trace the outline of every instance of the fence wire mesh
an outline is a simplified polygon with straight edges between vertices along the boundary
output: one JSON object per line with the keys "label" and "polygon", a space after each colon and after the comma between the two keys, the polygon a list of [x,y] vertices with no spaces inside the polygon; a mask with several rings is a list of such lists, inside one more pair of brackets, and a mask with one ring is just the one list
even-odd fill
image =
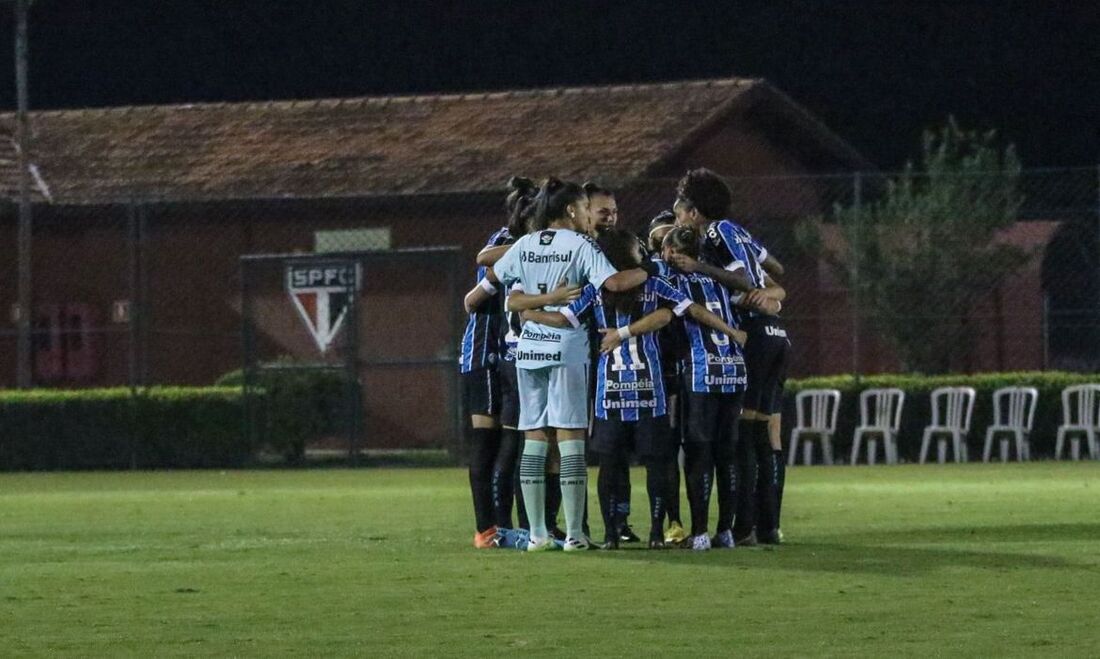
{"label": "fence wire mesh", "polygon": [[[394,258],[371,257],[360,326],[366,434],[392,438],[393,445],[446,446],[451,440],[460,398],[450,390],[461,332],[461,294],[474,283],[474,257],[488,236],[503,223],[503,191],[410,197],[266,198],[195,202],[129,196],[121,189],[118,196],[71,206],[35,199],[32,263],[32,365],[34,386],[66,387],[210,384],[243,365],[241,255],[394,251]],[[946,372],[1041,369],[1100,370],[1100,168],[1023,170],[1005,201],[1002,180],[950,181],[947,201],[920,200],[903,209],[890,207],[892,173],[731,178],[733,213],[787,267],[781,282],[789,292],[784,312],[793,344],[791,376],[909,371]],[[652,179],[634,182],[616,191],[621,226],[642,232],[651,216],[672,205],[675,180]],[[16,282],[17,213],[14,202],[0,210],[1,280]],[[0,330],[0,387],[16,386],[16,327],[10,316]],[[18,302],[14,285],[0,289],[0,309],[13,316]],[[418,430],[409,430],[407,399],[435,406],[417,416]],[[412,257],[396,257],[396,250],[443,246],[456,251]],[[990,230],[989,214],[1012,213],[1008,221]],[[287,307],[278,323],[300,323]],[[272,346],[259,359],[278,359],[281,350]],[[939,190],[917,176],[914,185]]]}

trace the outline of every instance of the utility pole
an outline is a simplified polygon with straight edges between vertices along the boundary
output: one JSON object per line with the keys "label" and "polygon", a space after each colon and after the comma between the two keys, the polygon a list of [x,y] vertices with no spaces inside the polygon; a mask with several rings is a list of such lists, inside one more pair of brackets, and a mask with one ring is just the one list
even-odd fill
{"label": "utility pole", "polygon": [[15,0],[15,57],[17,104],[15,134],[19,180],[17,255],[18,269],[17,291],[18,295],[17,318],[17,372],[16,383],[19,388],[28,388],[32,385],[31,354],[32,279],[31,272],[32,243],[31,182],[29,169],[28,88],[28,10],[31,0]]}

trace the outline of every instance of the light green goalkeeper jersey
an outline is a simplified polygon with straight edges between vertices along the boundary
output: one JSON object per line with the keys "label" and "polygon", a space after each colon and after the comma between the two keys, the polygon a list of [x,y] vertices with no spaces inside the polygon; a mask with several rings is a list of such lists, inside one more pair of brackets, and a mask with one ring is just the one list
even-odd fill
{"label": "light green goalkeeper jersey", "polygon": [[[617,272],[590,237],[568,229],[548,229],[529,234],[519,239],[513,246],[493,267],[496,277],[509,286],[518,281],[525,293],[534,295],[547,293],[557,287],[562,280],[573,286],[592,285],[598,290],[608,278]],[[563,364],[585,363],[589,361],[589,348],[587,331],[583,327],[562,329],[527,321],[522,328],[516,354],[516,368],[532,369]],[[562,307],[545,307],[550,312]]]}

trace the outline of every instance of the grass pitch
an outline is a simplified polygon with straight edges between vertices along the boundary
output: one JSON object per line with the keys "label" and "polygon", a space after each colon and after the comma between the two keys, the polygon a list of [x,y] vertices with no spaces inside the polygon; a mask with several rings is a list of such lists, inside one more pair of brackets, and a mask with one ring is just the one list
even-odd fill
{"label": "grass pitch", "polygon": [[[1096,656],[1100,643],[1100,463],[1008,465],[799,468],[790,470],[783,524],[788,544],[781,547],[701,552],[631,550],[577,554],[476,551],[470,547],[472,517],[464,471],[449,469],[43,474],[0,474],[0,647],[3,655],[372,656],[491,656],[502,654],[625,656],[819,655]],[[646,523],[643,474],[634,471],[634,523],[643,535]]]}

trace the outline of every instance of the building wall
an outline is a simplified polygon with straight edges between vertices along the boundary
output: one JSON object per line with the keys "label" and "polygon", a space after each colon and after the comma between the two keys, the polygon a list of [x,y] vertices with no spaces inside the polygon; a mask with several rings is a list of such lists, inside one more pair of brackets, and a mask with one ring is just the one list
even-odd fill
{"label": "building wall", "polygon": [[[488,235],[499,226],[499,211],[492,199],[471,203],[406,204],[399,208],[350,203],[324,206],[149,209],[145,260],[148,269],[149,321],[148,381],[159,384],[206,384],[241,365],[239,255],[247,253],[310,252],[315,230],[370,226],[392,226],[395,248],[456,244],[462,248],[462,264],[453,272],[446,264],[423,259],[367,266],[361,338],[367,429],[376,446],[446,446],[448,397],[458,395],[451,361],[461,332],[460,297],[474,282],[472,259]],[[126,326],[108,323],[112,301],[127,298],[129,257],[122,215],[104,210],[54,214],[43,208],[35,238],[35,291],[39,303],[87,302],[101,315],[101,366],[93,379],[56,385],[96,386],[125,384],[129,370],[129,336]],[[822,263],[783,255],[789,271],[784,283],[792,292],[785,312],[792,339],[792,376],[849,372],[857,365],[863,373],[897,370],[898,366],[886,340],[869,327],[861,329],[859,362],[853,359],[851,314],[846,294]],[[1034,262],[1000,290],[1000,301],[975,305],[973,316],[983,329],[970,370],[1042,368],[1042,299],[1038,262]],[[309,361],[321,358],[284,290],[281,271],[269,272],[257,296],[261,356],[267,360],[286,355]],[[1018,225],[1005,239],[1031,249],[1046,243],[1056,223],[1038,222]],[[667,196],[667,182],[650,189],[636,189],[619,201],[633,217],[643,218],[656,207],[635,211]],[[14,343],[8,340],[0,354],[0,363],[8,364],[2,382],[14,383]],[[774,221],[746,220],[750,230],[783,238]],[[15,300],[13,288],[0,292],[4,310]],[[13,242],[6,239],[0,250],[14,249]]]}

